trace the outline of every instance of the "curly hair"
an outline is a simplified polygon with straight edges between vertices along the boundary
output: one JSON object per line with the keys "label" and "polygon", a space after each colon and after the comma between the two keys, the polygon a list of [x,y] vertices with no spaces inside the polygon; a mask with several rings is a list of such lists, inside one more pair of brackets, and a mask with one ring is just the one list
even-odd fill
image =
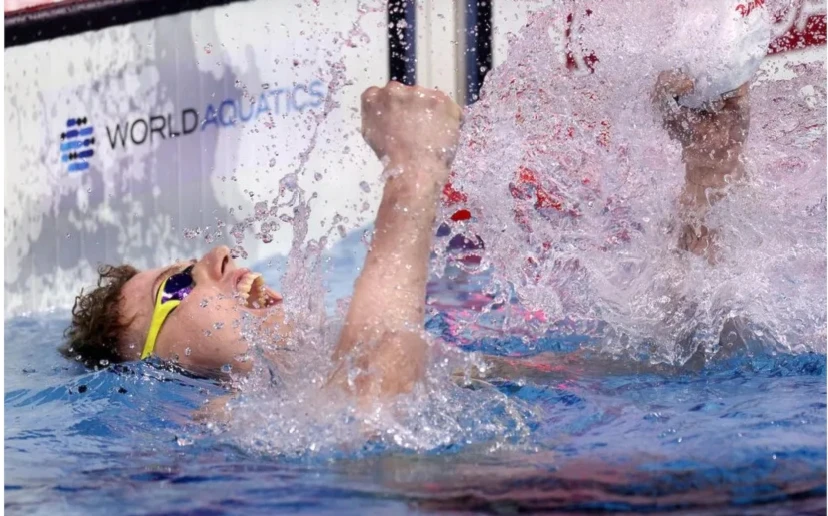
{"label": "curly hair", "polygon": [[76,298],[72,311],[72,322],[64,334],[66,341],[59,351],[66,357],[77,360],[90,367],[125,361],[120,344],[128,323],[123,320],[121,310],[121,291],[126,282],[137,274],[138,270],[129,265],[114,266],[104,265],[99,267],[97,287],[85,295],[83,289]]}

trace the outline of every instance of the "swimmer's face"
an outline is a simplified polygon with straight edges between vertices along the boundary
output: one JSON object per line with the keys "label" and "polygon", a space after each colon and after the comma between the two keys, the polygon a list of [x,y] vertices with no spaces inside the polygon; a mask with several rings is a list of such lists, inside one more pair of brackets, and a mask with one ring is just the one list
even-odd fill
{"label": "swimmer's face", "polygon": [[140,356],[151,323],[156,297],[160,287],[168,277],[193,264],[192,275],[195,285],[191,292],[166,319],[158,335],[153,354],[161,359],[170,360],[195,373],[213,375],[228,371],[228,365],[234,373],[246,373],[253,367],[248,352],[249,343],[242,333],[253,331],[270,339],[283,338],[290,332],[286,324],[280,296],[266,286],[256,274],[236,266],[226,246],[215,248],[200,259],[141,272],[129,280],[122,289],[122,312],[125,320],[129,321],[124,350],[127,357],[136,359]]}

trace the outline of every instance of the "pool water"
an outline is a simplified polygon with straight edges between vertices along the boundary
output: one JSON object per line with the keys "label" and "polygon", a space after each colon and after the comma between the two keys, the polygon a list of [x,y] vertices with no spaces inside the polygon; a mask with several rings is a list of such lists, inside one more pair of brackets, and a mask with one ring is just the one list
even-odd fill
{"label": "pool water", "polygon": [[[477,442],[422,452],[388,448],[368,452],[312,453],[292,458],[272,457],[244,450],[224,435],[192,420],[193,410],[222,390],[215,383],[144,364],[124,364],[90,372],[64,359],[55,351],[68,318],[66,311],[5,320],[5,508],[10,514],[218,513],[400,514],[449,510],[457,513],[543,511],[581,512],[598,510],[719,514],[785,514],[824,513],[826,506],[826,357],[821,354],[774,354],[756,351],[706,366],[700,371],[643,372],[632,363],[607,367],[587,357],[571,360],[577,349],[591,346],[580,337],[547,335],[528,344],[522,339],[467,339],[443,335],[450,345],[500,354],[552,353],[520,378],[494,378],[490,385],[531,408],[537,416],[525,441],[517,444]],[[430,315],[427,327],[437,334],[446,334],[453,312],[469,304],[469,294],[435,282],[430,293],[443,296]],[[360,251],[334,254],[332,297],[347,292]],[[549,356],[561,358],[567,365],[548,369]]]}

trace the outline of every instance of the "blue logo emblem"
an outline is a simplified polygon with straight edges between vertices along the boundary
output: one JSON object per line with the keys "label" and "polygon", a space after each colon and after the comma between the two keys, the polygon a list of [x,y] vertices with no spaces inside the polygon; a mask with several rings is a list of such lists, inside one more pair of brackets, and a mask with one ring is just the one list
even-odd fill
{"label": "blue logo emblem", "polygon": [[95,139],[93,135],[94,127],[87,124],[87,117],[66,119],[66,130],[60,134],[61,142],[60,146],[61,156],[61,161],[68,164],[68,173],[79,172],[89,168],[89,164],[88,159],[94,155],[94,151],[92,147],[95,143]]}

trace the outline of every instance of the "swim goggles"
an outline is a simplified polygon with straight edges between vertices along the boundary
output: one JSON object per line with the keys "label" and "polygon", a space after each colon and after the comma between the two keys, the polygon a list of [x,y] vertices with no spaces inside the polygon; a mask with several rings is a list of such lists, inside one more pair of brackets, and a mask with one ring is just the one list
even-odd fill
{"label": "swim goggles", "polygon": [[141,356],[142,360],[150,356],[153,352],[159,332],[165,321],[176,307],[190,294],[195,286],[195,282],[192,276],[194,265],[190,265],[182,271],[168,277],[162,284],[156,296],[149,332]]}

